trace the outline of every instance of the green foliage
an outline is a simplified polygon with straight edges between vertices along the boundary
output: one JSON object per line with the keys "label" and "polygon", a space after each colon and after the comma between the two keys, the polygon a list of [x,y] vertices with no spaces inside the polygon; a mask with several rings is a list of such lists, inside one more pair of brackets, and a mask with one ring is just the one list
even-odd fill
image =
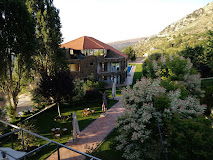
{"label": "green foliage", "polygon": [[37,55],[34,57],[35,63],[35,67],[34,67],[37,72],[41,74],[45,73],[46,74],[52,74],[56,71],[61,70],[66,70],[67,68],[67,64],[65,61],[65,55],[64,50],[60,48],[60,45],[62,41],[62,35],[60,31],[61,27],[60,19],[59,16],[59,12],[55,7],[52,0],[47,0],[43,1],[37,0],[26,0],[26,3],[29,11],[33,17],[35,24],[36,35],[37,41],[37,46],[36,51]]}
{"label": "green foliage", "polygon": [[128,87],[122,91],[122,99],[123,105],[126,110],[122,117],[118,121],[118,129],[119,135],[117,136],[116,149],[117,149],[123,152],[122,156],[126,158],[131,160],[146,159],[154,160],[159,159],[163,159],[165,150],[164,146],[162,146],[168,135],[167,130],[166,124],[167,120],[172,119],[174,115],[178,114],[182,117],[190,119],[192,117],[196,117],[203,114],[205,109],[205,105],[200,105],[199,99],[193,97],[189,95],[183,100],[180,95],[179,88],[177,90],[168,92],[166,89],[161,86],[161,79],[152,79],[142,78],[141,81],[136,82],[136,84],[132,88]]}
{"label": "green foliage", "polygon": [[9,113],[15,113],[18,102],[18,95],[21,90],[21,88],[24,84],[24,78],[30,74],[32,63],[32,56],[34,55],[35,37],[34,25],[33,24],[32,19],[25,6],[24,1],[20,0],[9,0],[7,1],[3,1],[0,6],[0,21],[1,23],[0,28],[1,32],[0,37],[0,42],[1,46],[0,51],[0,90],[2,90],[6,96],[7,101],[10,107],[10,110],[15,110]]}
{"label": "green foliage", "polygon": [[84,91],[92,90],[97,89],[104,89],[104,87],[105,83],[104,83],[97,81],[86,80],[83,84],[83,87]]}
{"label": "green foliage", "polygon": [[135,82],[141,79],[142,75],[142,64],[129,63],[131,64],[128,64],[136,67],[133,78],[133,84],[137,83]]}
{"label": "green foliage", "polygon": [[212,121],[203,117],[191,119],[182,119],[177,116],[167,123],[168,131],[167,129],[168,137],[168,151],[169,159],[180,160],[190,160],[194,159],[205,160],[211,160],[213,156],[212,150],[213,146],[213,136]]}
{"label": "green foliage", "polygon": [[84,82],[83,81],[79,79],[75,79],[74,82],[74,90],[75,96],[74,94],[73,100],[76,101],[82,100],[85,94],[84,87],[83,89]]}
{"label": "green foliage", "polygon": [[157,54],[152,54],[147,58],[143,64],[143,70],[142,72],[143,76],[151,78],[159,78],[163,81],[161,81],[161,85],[166,88],[167,91],[173,91],[179,88],[181,90],[181,94],[182,98],[183,98],[189,95],[189,93],[193,95],[200,96],[202,92],[200,86],[201,82],[200,79],[199,74],[196,74],[196,70],[192,67],[192,62],[191,64],[190,60],[184,58],[184,57],[177,55],[173,55],[163,54],[155,53]]}
{"label": "green foliage", "polygon": [[129,46],[125,48],[121,51],[124,53],[127,55],[128,55],[128,59],[131,59],[129,60],[134,61],[136,59],[136,55],[135,51],[132,46]]}
{"label": "green foliage", "polygon": [[183,56],[190,59],[195,67],[201,74],[204,77],[209,77],[213,76],[213,56],[213,42],[212,38],[213,34],[213,31],[209,31],[207,35],[208,38],[203,45],[198,45],[194,47],[188,47],[188,46],[183,50],[179,53]]}
{"label": "green foliage", "polygon": [[[28,151],[29,149],[29,147],[31,147],[35,145],[36,137],[33,135],[28,134],[30,133],[23,132],[22,134],[22,131],[19,131],[18,134],[18,139],[22,141],[19,141],[22,143],[20,144],[21,146],[23,141],[24,143],[24,148],[25,146],[24,150]],[[24,123],[20,124],[17,125],[22,128],[23,128],[32,132],[36,133],[37,131],[34,125],[33,124],[26,121]]]}
{"label": "green foliage", "polygon": [[205,79],[207,80],[202,80],[202,85],[201,85],[203,90],[205,91],[205,95],[204,93],[205,96],[201,98],[201,102],[202,104],[206,104],[207,105],[207,109],[205,113],[207,116],[213,116],[211,113],[211,111],[213,108],[213,100],[212,102],[213,96],[213,79]]}
{"label": "green foliage", "polygon": [[169,79],[167,80],[177,81],[175,80],[182,81],[184,80],[184,76],[189,74],[194,71],[191,67],[192,64],[186,59],[185,59],[182,57],[175,55],[171,56],[157,53],[158,54],[153,54],[148,57],[143,64],[143,76],[152,78],[156,78],[158,77],[164,80]]}
{"label": "green foliage", "polygon": [[170,100],[166,94],[162,94],[155,96],[153,99],[153,104],[157,111],[163,112],[162,111],[169,108],[170,106]]}
{"label": "green foliage", "polygon": [[77,79],[74,81],[75,91],[75,97],[74,95],[73,100],[80,100],[84,98],[94,99],[99,98],[103,95],[100,93],[105,87],[105,83],[103,82],[96,81],[92,80],[88,80],[84,81],[79,79]]}
{"label": "green foliage", "polygon": [[53,75],[49,75],[51,76],[44,74],[41,79],[41,80],[38,85],[38,86],[34,91],[34,99],[37,99],[41,97],[43,100],[47,99],[49,102],[60,103],[64,101],[71,100],[73,96],[74,88],[74,86],[72,78],[70,76],[69,72],[61,71],[57,72]]}

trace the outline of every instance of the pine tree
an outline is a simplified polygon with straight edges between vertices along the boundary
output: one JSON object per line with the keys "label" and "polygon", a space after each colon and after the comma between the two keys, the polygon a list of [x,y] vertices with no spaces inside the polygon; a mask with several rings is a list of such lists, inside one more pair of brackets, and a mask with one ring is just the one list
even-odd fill
{"label": "pine tree", "polygon": [[0,20],[1,24],[0,33],[0,45],[1,43],[0,52],[0,90],[3,91],[6,96],[9,107],[8,107],[11,115],[14,115],[17,107],[18,101],[18,94],[20,93],[22,85],[24,84],[24,78],[28,75],[31,68],[32,62],[32,58],[34,51],[33,51],[35,44],[35,33],[32,19],[29,13],[23,0],[5,0],[0,3]]}

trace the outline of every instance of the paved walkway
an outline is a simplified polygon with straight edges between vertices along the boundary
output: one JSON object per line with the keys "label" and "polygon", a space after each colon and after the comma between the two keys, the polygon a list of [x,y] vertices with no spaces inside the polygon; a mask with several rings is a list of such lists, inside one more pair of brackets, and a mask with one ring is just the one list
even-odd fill
{"label": "paved walkway", "polygon": [[[124,113],[124,108],[120,106],[122,106],[120,101],[119,101],[105,113],[105,117],[100,117],[94,121],[87,127],[82,131],[81,132],[79,137],[75,142],[69,141],[66,145],[82,152],[87,152],[92,150],[96,148],[106,137],[113,129],[115,127],[117,118],[122,115],[123,111]],[[64,148],[60,148],[60,159],[63,160],[81,160],[85,159],[85,157],[79,154]],[[50,160],[58,160],[57,156],[57,152],[55,152],[47,159]]]}
{"label": "paved walkway", "polygon": [[31,110],[32,108],[33,103],[31,99],[32,99],[32,97],[30,93],[26,93],[28,94],[23,94],[18,97],[19,99],[18,105],[16,111],[17,113],[23,111],[27,110]]}

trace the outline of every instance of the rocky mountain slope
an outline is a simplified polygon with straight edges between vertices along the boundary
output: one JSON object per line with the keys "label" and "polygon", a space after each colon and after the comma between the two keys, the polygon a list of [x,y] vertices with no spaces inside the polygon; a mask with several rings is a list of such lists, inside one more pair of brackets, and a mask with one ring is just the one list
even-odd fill
{"label": "rocky mountain slope", "polygon": [[207,30],[212,30],[213,26],[213,2],[212,2],[210,3],[209,3],[204,7],[197,10],[178,21],[172,24],[167,27],[162,31],[161,31],[159,35],[164,36],[162,35],[166,36],[174,34],[178,34],[183,33],[192,34],[199,33],[203,32]]}
{"label": "rocky mountain slope", "polygon": [[202,43],[206,38],[206,34],[208,30],[213,30],[213,2],[209,3],[205,6],[204,7],[197,10],[176,22],[170,25],[160,32],[158,35],[147,38],[142,40],[138,43],[135,44],[134,47],[136,51],[138,56],[155,52],[176,52],[182,50],[184,47],[189,46],[194,46],[198,44],[202,44]]}

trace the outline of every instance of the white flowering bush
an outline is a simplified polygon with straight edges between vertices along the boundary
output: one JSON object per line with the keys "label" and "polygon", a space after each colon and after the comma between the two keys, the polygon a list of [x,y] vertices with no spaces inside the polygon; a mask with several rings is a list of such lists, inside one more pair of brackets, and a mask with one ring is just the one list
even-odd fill
{"label": "white flowering bush", "polygon": [[130,160],[136,160],[159,159],[161,151],[161,144],[159,128],[160,126],[161,130],[161,134],[166,135],[166,129],[164,125],[164,121],[172,118],[173,114],[180,114],[184,117],[189,118],[202,114],[204,112],[205,106],[200,105],[199,100],[191,96],[187,96],[184,100],[179,98],[182,96],[179,90],[167,92],[165,88],[161,86],[161,79],[156,79],[142,78],[140,82],[139,80],[132,88],[128,87],[122,91],[123,99],[122,97],[123,105],[126,109],[124,114],[118,121],[118,126],[119,136],[117,136],[117,149],[123,151],[123,157]]}

